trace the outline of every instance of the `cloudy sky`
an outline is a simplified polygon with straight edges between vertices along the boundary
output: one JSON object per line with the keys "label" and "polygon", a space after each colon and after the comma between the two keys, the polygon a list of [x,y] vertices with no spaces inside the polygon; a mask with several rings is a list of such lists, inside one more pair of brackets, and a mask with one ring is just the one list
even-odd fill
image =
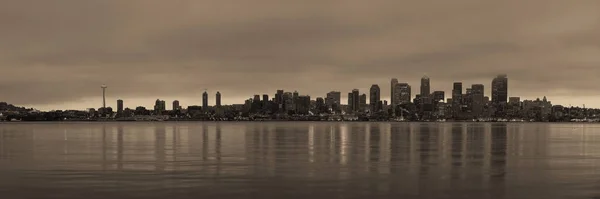
{"label": "cloudy sky", "polygon": [[413,93],[418,92],[419,80],[425,74],[431,78],[432,89],[450,92],[453,81],[461,81],[465,84],[483,83],[489,96],[491,79],[502,72],[509,76],[509,95],[533,98],[546,96],[555,103],[600,107],[600,0],[505,0],[501,1],[463,0],[442,1],[438,0],[308,0],[296,1],[274,0],[63,0],[0,0],[0,101],[42,109],[82,109],[101,106],[101,84],[108,84],[108,105],[115,107],[117,98],[124,99],[127,107],[152,106],[157,97],[168,101],[179,99],[184,106],[201,103],[201,94],[206,88],[211,95],[210,104],[214,103],[214,92],[221,91],[224,104],[239,103],[255,94],[274,94],[277,89],[294,90],[317,98],[334,89],[346,93],[355,88],[367,91],[371,84],[379,84],[383,92],[383,99],[389,98],[390,79],[394,77],[413,86]]}

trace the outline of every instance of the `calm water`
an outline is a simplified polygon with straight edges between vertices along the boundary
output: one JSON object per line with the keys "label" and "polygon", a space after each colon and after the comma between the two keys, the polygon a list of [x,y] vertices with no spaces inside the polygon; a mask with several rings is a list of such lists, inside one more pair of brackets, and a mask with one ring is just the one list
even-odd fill
{"label": "calm water", "polygon": [[33,198],[291,198],[539,198],[600,198],[600,125],[584,124],[397,123],[205,123],[38,123],[0,124],[0,197],[8,199]]}

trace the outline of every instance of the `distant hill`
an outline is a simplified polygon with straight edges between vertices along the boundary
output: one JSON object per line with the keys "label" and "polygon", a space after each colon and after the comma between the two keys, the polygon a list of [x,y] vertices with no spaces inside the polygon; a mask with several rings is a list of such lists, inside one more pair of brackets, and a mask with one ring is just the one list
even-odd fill
{"label": "distant hill", "polygon": [[27,111],[34,110],[30,108],[20,107],[15,106],[6,102],[0,102],[0,111],[19,111],[19,112],[23,111]]}

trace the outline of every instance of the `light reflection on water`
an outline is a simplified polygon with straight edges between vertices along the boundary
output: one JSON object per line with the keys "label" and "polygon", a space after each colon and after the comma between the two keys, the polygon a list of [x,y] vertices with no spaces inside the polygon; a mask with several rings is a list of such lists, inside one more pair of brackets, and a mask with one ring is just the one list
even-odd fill
{"label": "light reflection on water", "polygon": [[291,123],[282,122],[262,123],[166,123],[38,123],[0,124],[0,195],[7,198],[196,198],[200,197],[219,198],[249,198],[264,197],[287,198],[572,198],[591,198],[600,197],[600,125],[585,124],[483,123]]}

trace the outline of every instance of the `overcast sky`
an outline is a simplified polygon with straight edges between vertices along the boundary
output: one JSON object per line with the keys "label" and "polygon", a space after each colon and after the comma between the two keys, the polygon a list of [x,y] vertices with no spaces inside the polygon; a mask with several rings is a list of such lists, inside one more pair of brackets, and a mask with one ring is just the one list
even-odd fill
{"label": "overcast sky", "polygon": [[353,87],[367,93],[371,84],[380,84],[383,99],[389,98],[390,79],[394,77],[412,85],[414,95],[419,89],[419,79],[425,74],[431,78],[432,90],[445,90],[448,98],[454,80],[466,84],[483,83],[489,96],[492,77],[504,72],[509,78],[509,95],[534,99],[545,95],[555,103],[600,107],[600,0],[505,0],[501,1],[463,0],[442,1],[438,0],[308,0],[296,1],[274,0],[52,0],[0,0],[0,101],[42,109],[82,109],[101,106],[101,84],[108,84],[107,105],[115,107],[117,98],[124,99],[126,107],[151,106],[158,97],[169,102],[178,98],[184,106],[201,103],[201,94],[206,88],[210,94],[210,104],[214,104],[214,92],[220,91],[226,104],[239,103],[255,94],[274,94],[278,88],[318,97],[332,90],[341,91],[344,98]]}

